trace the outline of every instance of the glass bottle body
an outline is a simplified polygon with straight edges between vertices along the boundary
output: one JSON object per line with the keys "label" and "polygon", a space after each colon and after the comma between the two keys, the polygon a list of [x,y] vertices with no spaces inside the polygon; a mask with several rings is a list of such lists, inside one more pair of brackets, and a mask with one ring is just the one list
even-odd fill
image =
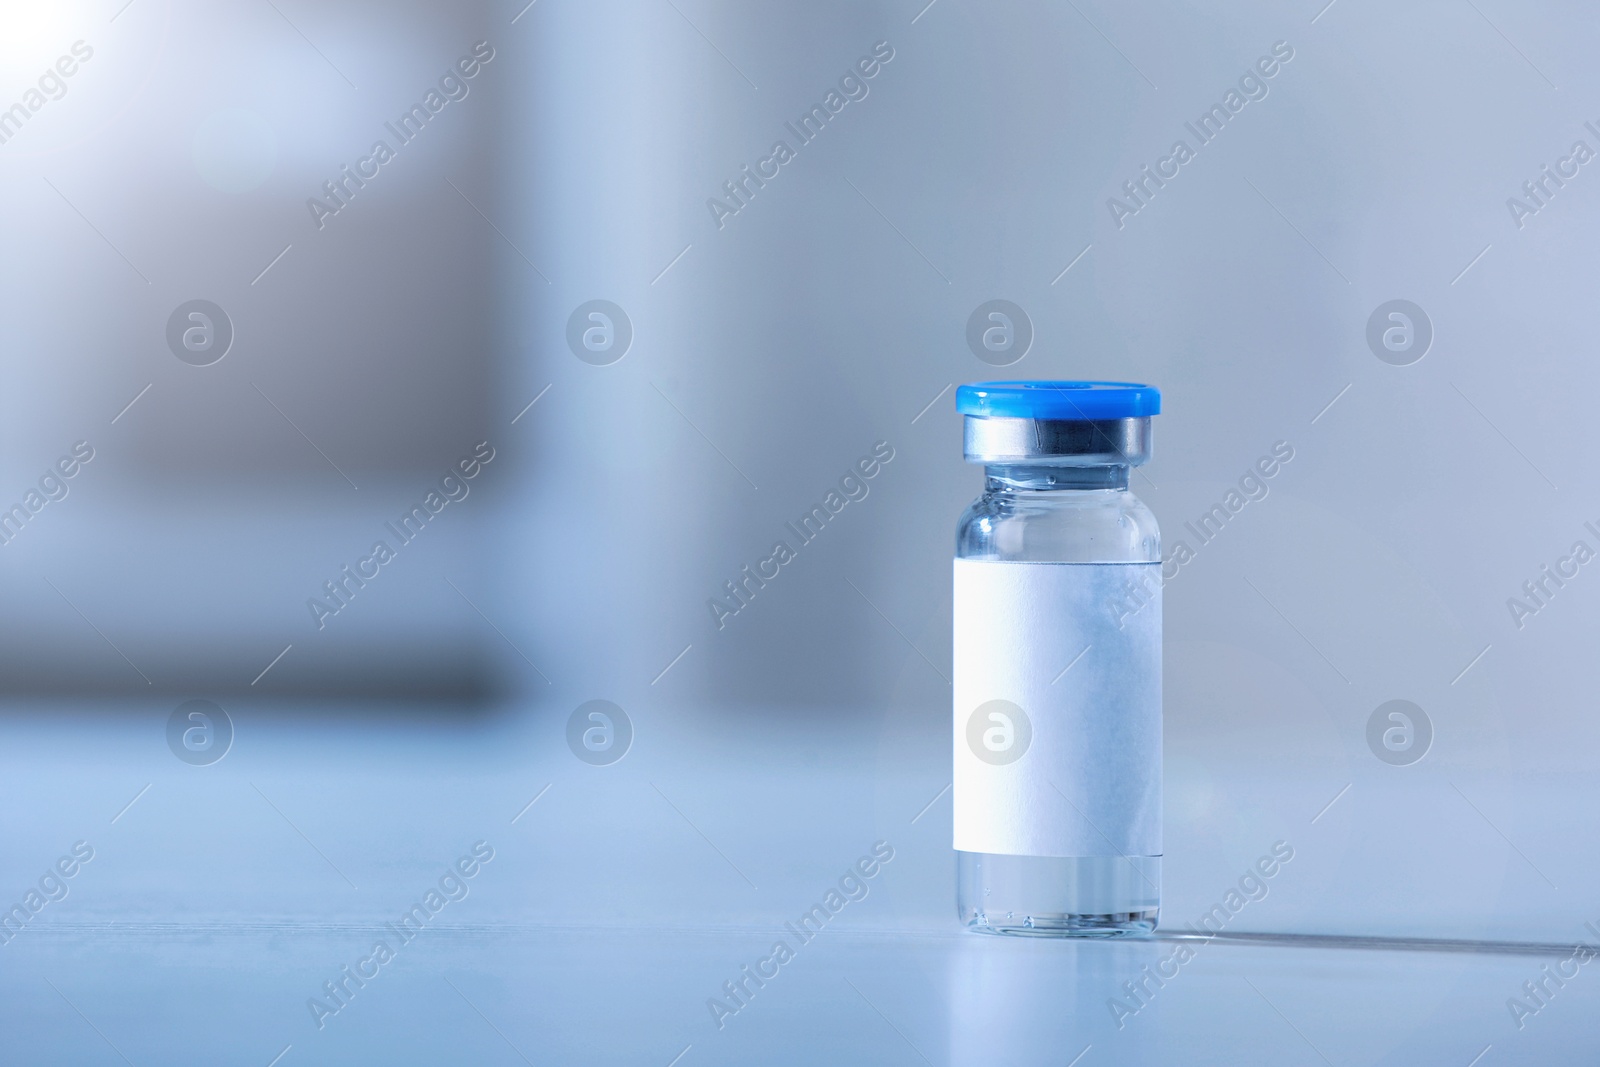
{"label": "glass bottle body", "polygon": [[[957,530],[956,559],[1008,563],[1103,564],[1160,564],[1159,528],[1151,511],[1128,489],[1129,466],[1076,466],[1035,464],[987,464],[985,492],[962,514]],[[1159,916],[1160,855],[1062,857],[958,851],[957,906],[962,923],[979,932],[1052,936],[1124,936],[1152,932]]]}

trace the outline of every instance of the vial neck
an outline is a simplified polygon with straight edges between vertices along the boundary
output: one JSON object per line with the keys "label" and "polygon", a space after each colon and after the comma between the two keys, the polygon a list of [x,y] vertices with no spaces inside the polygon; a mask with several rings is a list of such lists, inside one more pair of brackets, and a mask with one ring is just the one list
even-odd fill
{"label": "vial neck", "polygon": [[986,464],[985,468],[986,488],[992,491],[1127,490],[1129,481],[1129,469],[1128,465],[1074,466],[1031,464]]}

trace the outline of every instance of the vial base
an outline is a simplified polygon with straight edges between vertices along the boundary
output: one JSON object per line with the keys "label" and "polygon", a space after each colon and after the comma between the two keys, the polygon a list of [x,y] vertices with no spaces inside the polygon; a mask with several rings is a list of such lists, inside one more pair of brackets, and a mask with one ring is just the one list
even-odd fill
{"label": "vial base", "polygon": [[959,918],[970,931],[994,934],[1055,937],[1123,937],[1153,933],[1158,921],[1161,856],[1122,857],[1035,857],[958,851],[957,898]]}

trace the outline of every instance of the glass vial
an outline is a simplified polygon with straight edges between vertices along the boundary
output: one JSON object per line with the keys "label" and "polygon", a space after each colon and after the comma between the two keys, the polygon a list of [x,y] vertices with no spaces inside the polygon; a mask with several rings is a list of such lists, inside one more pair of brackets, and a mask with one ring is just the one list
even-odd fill
{"label": "glass vial", "polygon": [[1022,381],[966,384],[957,391],[967,461],[985,465],[985,489],[959,519],[954,567],[954,841],[958,862],[957,907],[962,922],[972,931],[1051,936],[1124,936],[1151,932],[1158,920],[1161,855],[1161,591],[1159,530],[1153,514],[1129,489],[1129,471],[1150,457],[1151,417],[1159,412],[1159,390],[1130,382]]}

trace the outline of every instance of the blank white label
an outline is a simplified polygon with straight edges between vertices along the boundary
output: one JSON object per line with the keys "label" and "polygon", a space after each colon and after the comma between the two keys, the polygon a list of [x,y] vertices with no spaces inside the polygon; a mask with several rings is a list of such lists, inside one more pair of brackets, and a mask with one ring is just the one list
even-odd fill
{"label": "blank white label", "polygon": [[1149,856],[1162,854],[1161,610],[1159,564],[1018,563],[956,559],[954,567],[954,847],[961,851],[1052,857]]}

